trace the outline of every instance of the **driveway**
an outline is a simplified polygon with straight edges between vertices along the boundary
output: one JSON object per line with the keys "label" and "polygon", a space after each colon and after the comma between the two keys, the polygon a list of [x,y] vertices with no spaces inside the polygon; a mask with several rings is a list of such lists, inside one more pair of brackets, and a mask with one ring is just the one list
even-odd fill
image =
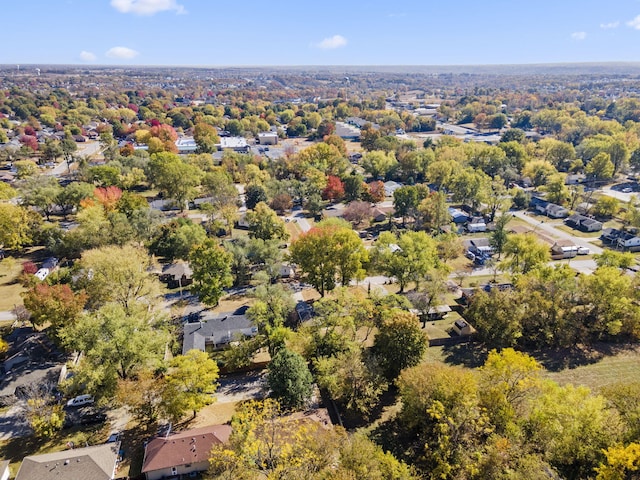
{"label": "driveway", "polygon": [[17,403],[8,408],[5,412],[0,413],[0,441],[7,440],[11,438],[28,436],[31,434],[31,430],[22,414],[23,405],[22,401]]}
{"label": "driveway", "polygon": [[254,399],[261,399],[265,397],[268,389],[266,379],[266,371],[260,371],[258,372],[250,372],[238,374],[226,375],[221,377],[218,382],[219,386],[215,394],[218,403],[224,403],[235,402]]}

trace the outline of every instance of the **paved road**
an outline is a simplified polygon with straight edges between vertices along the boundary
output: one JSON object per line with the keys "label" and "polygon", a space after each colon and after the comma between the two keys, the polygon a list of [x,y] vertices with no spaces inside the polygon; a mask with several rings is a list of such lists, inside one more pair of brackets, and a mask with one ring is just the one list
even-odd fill
{"label": "paved road", "polygon": [[632,198],[637,198],[637,193],[631,192],[632,193],[627,193],[612,189],[609,185],[599,190],[604,194],[611,197],[615,198],[627,204]]}
{"label": "paved road", "polygon": [[597,238],[585,238],[576,236],[556,228],[553,224],[549,223],[545,220],[544,222],[531,217],[523,211],[517,211],[513,215],[529,223],[533,228],[533,230],[540,230],[558,239],[566,239],[570,240],[580,247],[590,248],[591,253],[600,254],[604,251],[602,248],[591,243],[597,241]]}

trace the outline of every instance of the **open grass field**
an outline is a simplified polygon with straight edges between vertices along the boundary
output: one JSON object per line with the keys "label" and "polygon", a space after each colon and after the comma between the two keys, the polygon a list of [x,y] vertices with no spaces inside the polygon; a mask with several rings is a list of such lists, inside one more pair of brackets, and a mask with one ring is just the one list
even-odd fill
{"label": "open grass field", "polygon": [[603,387],[611,384],[620,382],[639,381],[640,377],[638,373],[640,369],[640,349],[632,349],[622,350],[611,355],[602,356],[601,358],[595,358],[593,362],[588,364],[556,371],[549,371],[545,372],[545,376],[561,384],[585,385],[595,391]]}
{"label": "open grass field", "polygon": [[9,311],[13,309],[15,305],[20,305],[23,303],[20,295],[25,289],[18,281],[18,277],[22,270],[22,261],[9,256],[0,262],[0,311]]}

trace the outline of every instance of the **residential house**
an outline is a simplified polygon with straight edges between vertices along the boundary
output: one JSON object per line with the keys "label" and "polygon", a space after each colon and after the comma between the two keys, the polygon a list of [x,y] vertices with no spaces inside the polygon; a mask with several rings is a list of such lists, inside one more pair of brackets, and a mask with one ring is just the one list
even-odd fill
{"label": "residential house", "polygon": [[613,228],[607,228],[602,231],[600,238],[604,244],[611,245],[617,245],[617,241],[620,236],[623,232],[620,230]]}
{"label": "residential house", "polygon": [[184,287],[193,284],[193,271],[187,262],[177,262],[163,267],[160,279],[168,284],[169,288]]}
{"label": "residential house", "polygon": [[241,313],[237,312],[231,312],[227,313],[204,315],[199,322],[185,324],[183,328],[183,354],[186,354],[189,350],[194,349],[205,351],[208,349],[220,349],[225,347],[232,342],[238,337],[251,337],[257,334],[257,328],[253,323],[245,314],[245,308]]}
{"label": "residential house", "polygon": [[153,439],[146,445],[143,463],[141,472],[145,474],[147,480],[157,480],[167,478],[180,478],[188,476],[194,476],[199,472],[204,472],[208,471],[211,452],[214,446],[227,443],[232,431],[230,425],[215,425],[189,430],[164,437],[157,437]]}
{"label": "residential house", "polygon": [[15,480],[113,480],[116,476],[119,454],[120,443],[117,442],[40,455],[29,456],[24,458]]}
{"label": "residential house", "polygon": [[467,214],[460,210],[449,206],[448,211],[449,215],[450,215],[453,222],[454,223],[458,225],[463,224],[469,221],[469,217]]}
{"label": "residential house", "polygon": [[279,274],[281,278],[291,278],[295,277],[296,272],[295,267],[294,265],[286,263],[285,263],[281,265],[279,270]]}
{"label": "residential house", "polygon": [[578,254],[579,247],[570,240],[566,239],[567,240],[557,240],[551,248],[551,255],[554,260],[560,259],[564,259],[573,258]]}
{"label": "residential house", "polygon": [[602,230],[603,224],[596,220],[580,214],[575,214],[568,217],[563,221],[572,228],[580,230],[586,232],[593,232]]}
{"label": "residential house", "polygon": [[8,480],[10,476],[10,471],[9,466],[10,462],[8,461],[0,461],[0,480]]}
{"label": "residential house", "polygon": [[386,181],[388,182],[384,182],[384,184],[385,196],[390,197],[392,197],[397,189],[403,186],[403,185],[397,182],[393,181]]}
{"label": "residential house", "polygon": [[487,226],[483,217],[472,217],[467,225],[467,229],[470,233],[483,232],[487,231]]}
{"label": "residential house", "polygon": [[489,256],[493,253],[493,249],[488,238],[476,238],[468,241],[468,250],[475,255],[480,255]]}
{"label": "residential house", "polygon": [[295,307],[295,310],[298,316],[298,322],[302,323],[311,319],[314,314],[314,310],[312,305],[304,301],[298,301]]}
{"label": "residential house", "polygon": [[586,179],[586,175],[582,174],[567,174],[565,178],[565,185],[577,185],[583,183]]}
{"label": "residential house", "polygon": [[569,213],[568,209],[557,204],[549,203],[546,207],[545,212],[547,216],[558,219],[568,217]]}
{"label": "residential house", "polygon": [[546,214],[546,209],[550,202],[547,201],[540,197],[536,196],[532,196],[529,204],[530,208],[534,209],[537,213],[542,214]]}
{"label": "residential house", "polygon": [[628,232],[621,232],[616,241],[617,246],[622,249],[632,251],[640,251],[640,238],[635,234]]}

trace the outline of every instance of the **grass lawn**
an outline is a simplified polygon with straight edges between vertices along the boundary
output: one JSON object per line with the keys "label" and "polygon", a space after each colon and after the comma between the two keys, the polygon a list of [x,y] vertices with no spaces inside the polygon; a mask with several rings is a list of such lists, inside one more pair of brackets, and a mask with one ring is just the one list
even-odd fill
{"label": "grass lawn", "polygon": [[22,260],[9,257],[0,262],[0,311],[9,311],[13,309],[15,305],[22,305],[22,299],[20,295],[25,289],[17,280],[22,270]]}
{"label": "grass lawn", "polygon": [[574,229],[563,224],[553,225],[557,229],[566,232],[577,237],[590,238],[597,238],[601,236],[601,232],[583,232],[579,230]]}
{"label": "grass lawn", "polygon": [[451,329],[456,320],[461,319],[460,315],[456,312],[449,312],[444,319],[432,321],[428,321],[423,331],[428,335],[429,339],[450,338],[449,330]]}
{"label": "grass lawn", "polygon": [[601,387],[620,382],[638,381],[638,371],[640,368],[640,350],[636,349],[630,349],[621,351],[612,355],[597,359],[592,363],[571,368],[567,368],[556,372],[546,371],[545,376],[561,384],[583,385],[597,391]]}

